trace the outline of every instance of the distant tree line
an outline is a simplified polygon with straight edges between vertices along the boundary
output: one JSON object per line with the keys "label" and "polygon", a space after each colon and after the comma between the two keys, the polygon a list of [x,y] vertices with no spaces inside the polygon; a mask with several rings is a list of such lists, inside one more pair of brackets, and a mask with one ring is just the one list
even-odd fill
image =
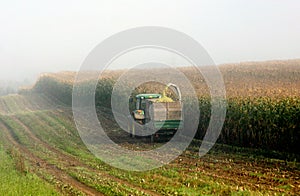
{"label": "distant tree line", "polygon": [[21,82],[17,81],[11,81],[3,80],[1,81],[0,79],[0,96],[6,96],[4,95],[14,94],[18,92],[19,88],[24,87],[22,86],[27,86],[31,83],[30,82],[29,80],[25,80]]}

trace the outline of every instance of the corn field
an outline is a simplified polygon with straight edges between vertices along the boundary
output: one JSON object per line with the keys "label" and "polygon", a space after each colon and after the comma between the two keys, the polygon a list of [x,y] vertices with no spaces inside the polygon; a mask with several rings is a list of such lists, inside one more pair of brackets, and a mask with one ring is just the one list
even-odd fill
{"label": "corn field", "polygon": [[[218,141],[227,144],[264,149],[290,152],[299,154],[300,146],[300,60],[293,61],[280,61],[260,63],[246,63],[242,70],[241,65],[229,65],[219,66],[223,75],[227,93],[227,114],[223,129]],[[68,72],[67,77],[63,77],[66,73],[44,75],[40,78],[32,89],[27,91],[32,91],[46,94],[50,97],[70,106],[72,103],[72,94],[73,80],[75,73]],[[192,82],[199,96],[199,107],[201,113],[199,127],[196,136],[199,139],[203,138],[209,122],[210,114],[210,100],[207,87],[203,79],[196,77],[192,68],[179,68]],[[119,71],[114,72],[110,71],[103,78],[98,81],[95,98],[96,102],[96,106],[103,106],[110,109],[111,95],[116,79],[123,72]],[[135,89],[133,94],[144,93],[161,93],[162,87],[155,84],[148,83]],[[82,97],[92,92],[89,80],[82,82]],[[165,74],[164,71],[158,71],[156,76],[173,77],[172,75]],[[26,93],[24,90],[19,93]],[[123,84],[125,89],[127,84]]]}
{"label": "corn field", "polygon": [[[300,141],[300,98],[298,97],[275,98],[263,97],[257,98],[229,98],[227,101],[227,113],[223,128],[218,140],[221,144],[222,143],[246,147],[251,147],[272,150],[284,151],[288,152],[299,153]],[[201,115],[199,127],[196,137],[199,138],[203,138],[207,129],[210,116],[210,102],[208,98],[199,98]]]}

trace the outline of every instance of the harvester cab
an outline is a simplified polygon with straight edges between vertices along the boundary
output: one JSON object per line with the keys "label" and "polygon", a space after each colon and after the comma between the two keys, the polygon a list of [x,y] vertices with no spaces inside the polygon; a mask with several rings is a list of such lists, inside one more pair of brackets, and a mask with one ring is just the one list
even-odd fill
{"label": "harvester cab", "polygon": [[152,100],[153,101],[158,99],[161,98],[161,94],[137,94],[136,97],[135,110],[133,111],[133,115],[134,119],[141,123],[146,123],[144,122],[140,122],[145,120],[145,113],[147,109],[146,105],[146,101],[148,100]]}

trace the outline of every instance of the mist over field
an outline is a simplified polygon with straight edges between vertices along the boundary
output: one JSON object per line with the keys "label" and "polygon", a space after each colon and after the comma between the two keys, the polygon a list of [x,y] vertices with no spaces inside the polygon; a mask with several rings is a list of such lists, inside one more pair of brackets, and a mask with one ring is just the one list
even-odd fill
{"label": "mist over field", "polygon": [[300,188],[300,1],[294,0],[279,1],[269,0],[255,0],[251,1],[229,0],[150,1],[142,0],[41,1],[33,0],[0,1],[0,195],[145,195],[299,195]]}
{"label": "mist over field", "polygon": [[163,26],[184,32],[203,45],[216,64],[271,60],[290,59],[300,58],[300,24],[297,20],[300,16],[300,2],[292,0],[282,2],[278,1],[261,1],[241,2],[236,0],[222,1],[185,1],[174,2],[170,0],[162,2],[158,1],[149,2],[136,0],[125,3],[119,0],[107,1],[92,1],[88,3],[81,1],[69,2],[46,1],[42,2],[31,0],[26,2],[20,1],[1,1],[0,6],[0,80],[23,81],[24,79],[32,81],[42,72],[77,71],[91,50],[98,44],[111,35],[127,29],[142,26]]}

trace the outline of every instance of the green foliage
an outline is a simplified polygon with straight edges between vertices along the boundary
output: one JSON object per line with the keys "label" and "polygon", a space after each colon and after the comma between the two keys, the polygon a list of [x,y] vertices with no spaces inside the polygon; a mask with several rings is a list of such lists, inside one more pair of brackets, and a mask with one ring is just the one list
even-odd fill
{"label": "green foliage", "polygon": [[[260,97],[256,98],[229,98],[227,101],[228,105],[226,119],[218,142],[246,147],[252,147],[270,150],[275,150],[299,153],[300,133],[300,99],[297,97],[274,98],[264,97]],[[208,99],[202,98],[200,101],[200,110],[201,114],[199,128],[197,135],[198,139],[203,137],[207,128],[210,115],[210,104]]]}
{"label": "green foliage", "polygon": [[56,99],[64,104],[69,105],[71,105],[72,101],[72,87],[73,87],[71,83],[63,82],[60,81],[50,76],[43,76],[42,78],[41,76],[33,88],[33,91],[41,93],[45,93],[44,94],[53,98]]}
{"label": "green foliage", "polygon": [[1,159],[0,164],[0,172],[1,176],[0,181],[0,195],[59,195],[52,186],[38,178],[35,174],[30,173],[26,173],[26,175],[25,175],[21,173],[24,173],[19,171],[20,168],[15,168],[14,160],[13,159],[8,153],[6,153],[4,149],[0,148],[0,155]]}
{"label": "green foliage", "polygon": [[10,148],[8,152],[13,159],[15,163],[15,167],[17,171],[18,171],[22,174],[26,174],[27,173],[27,169],[25,163],[25,159],[24,157],[20,152],[13,148]]}
{"label": "green foliage", "polygon": [[101,106],[111,108],[111,96],[115,82],[114,80],[110,79],[101,79],[100,81],[99,79],[96,89],[95,102],[96,106]]}
{"label": "green foliage", "polygon": [[[33,88],[33,91],[45,94],[53,99],[62,103],[68,106],[72,106],[72,95],[73,85],[71,82],[59,81],[58,79],[51,76],[43,76],[38,80]],[[114,80],[110,79],[102,79],[98,81],[96,88],[91,84],[95,83],[91,81],[83,81],[76,87],[79,93],[77,96],[80,96],[81,100],[85,100],[88,96],[95,95],[95,104],[98,106],[110,107],[111,94],[113,89]]]}

